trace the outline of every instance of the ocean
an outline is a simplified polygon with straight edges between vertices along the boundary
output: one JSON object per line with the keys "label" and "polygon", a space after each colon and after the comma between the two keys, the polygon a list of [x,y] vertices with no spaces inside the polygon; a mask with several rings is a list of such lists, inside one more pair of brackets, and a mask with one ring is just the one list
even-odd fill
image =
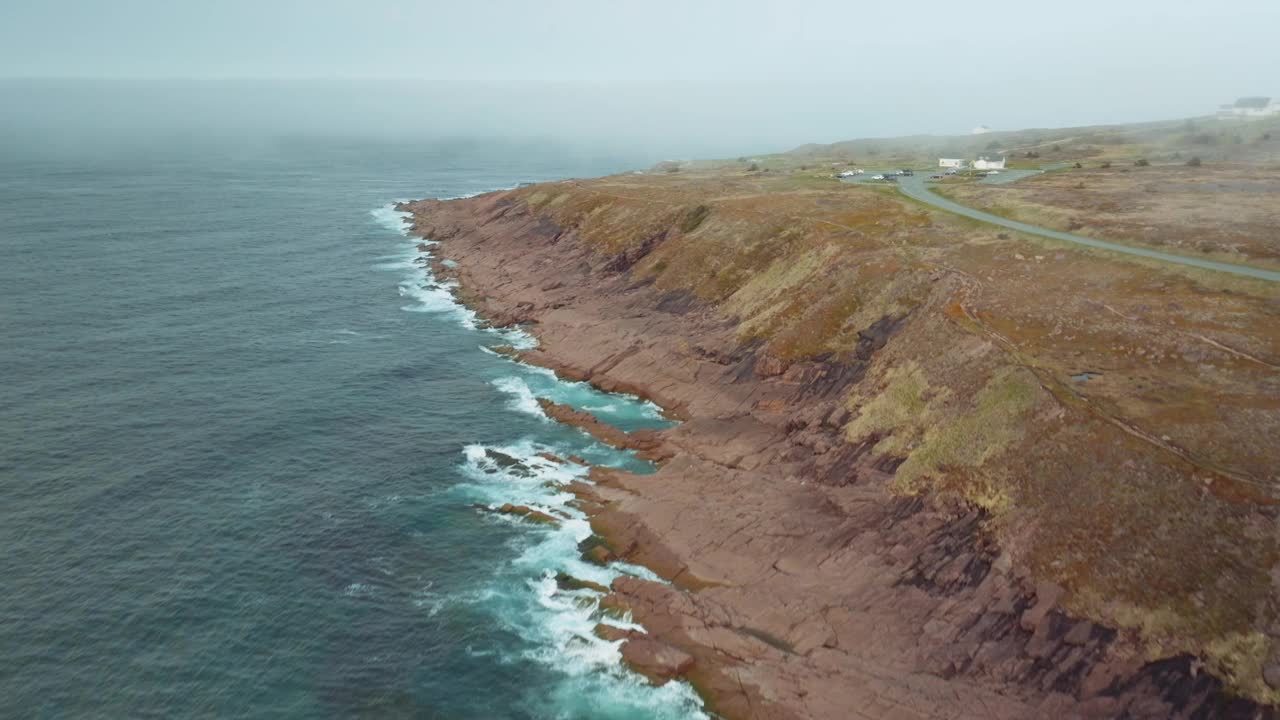
{"label": "ocean", "polygon": [[[462,196],[527,182],[621,171],[661,158],[583,151],[548,143],[471,139],[381,140],[370,137],[190,136],[172,134],[85,147],[0,140],[0,649],[0,718],[694,718],[705,717],[698,696],[683,682],[655,688],[621,666],[616,646],[593,637],[595,594],[557,588],[558,570],[605,584],[621,572],[648,576],[643,567],[587,565],[576,548],[590,528],[560,487],[584,471],[536,457],[541,450],[644,473],[648,465],[542,416],[534,396],[569,403],[627,429],[666,426],[654,406],[632,397],[605,394],[493,353],[493,346],[534,342],[522,332],[490,330],[431,278],[392,203],[401,199]],[[505,501],[557,510],[572,517],[558,528],[540,526],[484,510]]]}

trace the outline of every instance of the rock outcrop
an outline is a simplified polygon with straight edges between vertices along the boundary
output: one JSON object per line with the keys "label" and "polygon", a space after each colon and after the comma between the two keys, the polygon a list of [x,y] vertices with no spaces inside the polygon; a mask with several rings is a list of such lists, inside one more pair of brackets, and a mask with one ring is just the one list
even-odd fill
{"label": "rock outcrop", "polygon": [[[978,473],[996,457],[965,445],[963,437],[935,439],[936,427],[960,422],[952,406],[974,407],[971,445],[1039,443],[1037,461],[1007,460],[1001,472],[1027,478],[1051,465],[1069,473],[1086,442],[1092,409],[1064,402],[1036,367],[1009,370],[1001,341],[977,328],[984,315],[961,302],[974,288],[960,273],[903,269],[897,260],[880,260],[887,272],[918,273],[911,307],[891,301],[884,312],[856,314],[860,327],[834,329],[847,344],[842,352],[795,351],[747,337],[730,306],[662,286],[643,273],[681,233],[643,225],[626,251],[610,252],[530,204],[536,188],[457,201],[408,203],[418,233],[442,242],[432,250],[458,264],[437,269],[458,279],[463,298],[489,319],[530,324],[541,345],[521,358],[607,390],[641,394],[685,421],[664,432],[625,433],[571,408],[540,400],[544,412],[616,447],[633,449],[662,463],[656,474],[593,473],[596,484],[573,486],[603,541],[584,550],[644,564],[672,582],[671,586],[625,577],[614,582],[608,606],[631,611],[649,632],[644,638],[603,628],[604,636],[622,640],[626,662],[656,683],[687,676],[726,718],[1274,718],[1271,710],[1223,691],[1223,682],[1192,656],[1173,651],[1151,662],[1137,633],[1081,619],[1069,603],[1094,587],[1047,562],[1040,506],[1012,504],[1007,490]],[[1123,431],[1107,429],[1104,460],[1137,476],[1159,476],[1173,461],[1147,459],[1145,446]],[[939,386],[922,348],[958,358],[948,386]],[[916,416],[873,416],[877,395],[899,393]],[[1018,429],[989,408],[993,397],[1017,414]],[[934,426],[912,428],[915,417],[939,419]]]}

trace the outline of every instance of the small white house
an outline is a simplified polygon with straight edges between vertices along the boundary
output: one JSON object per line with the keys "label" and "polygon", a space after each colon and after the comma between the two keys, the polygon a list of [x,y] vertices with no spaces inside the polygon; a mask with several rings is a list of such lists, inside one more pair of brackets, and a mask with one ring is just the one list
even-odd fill
{"label": "small white house", "polygon": [[965,160],[960,158],[939,158],[939,167],[944,168],[950,168],[959,169],[965,167]]}
{"label": "small white house", "polygon": [[976,127],[971,131],[971,135],[980,135],[989,133],[992,131],[991,128],[985,125],[980,125]]}
{"label": "small white house", "polygon": [[1234,104],[1220,106],[1218,117],[1225,119],[1241,119],[1259,117],[1263,117],[1280,114],[1280,99],[1265,97],[1246,97],[1238,99]]}
{"label": "small white house", "polygon": [[974,168],[978,170],[1001,170],[1006,168],[1006,157],[1001,157],[998,159],[994,159],[987,156],[980,156],[974,163]]}

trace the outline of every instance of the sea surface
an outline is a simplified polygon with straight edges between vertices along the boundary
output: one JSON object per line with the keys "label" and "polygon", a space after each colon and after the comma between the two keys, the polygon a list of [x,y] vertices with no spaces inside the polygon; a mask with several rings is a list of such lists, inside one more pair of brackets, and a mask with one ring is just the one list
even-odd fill
{"label": "sea surface", "polygon": [[[658,158],[493,140],[379,140],[355,137],[192,137],[172,134],[83,147],[0,140],[0,669],[0,718],[698,718],[702,704],[685,683],[654,688],[620,666],[617,648],[592,636],[594,594],[559,590],[552,575],[559,570],[605,584],[618,573],[646,574],[642,568],[586,565],[576,547],[590,529],[559,486],[583,472],[536,457],[546,451],[643,472],[647,465],[544,418],[532,398],[542,395],[586,409],[627,429],[665,426],[655,407],[631,397],[603,394],[494,354],[492,346],[534,342],[521,332],[490,330],[430,277],[391,203],[400,199],[461,196],[527,182],[640,168]],[[538,526],[483,509],[504,502],[525,503],[571,516],[558,529]]]}

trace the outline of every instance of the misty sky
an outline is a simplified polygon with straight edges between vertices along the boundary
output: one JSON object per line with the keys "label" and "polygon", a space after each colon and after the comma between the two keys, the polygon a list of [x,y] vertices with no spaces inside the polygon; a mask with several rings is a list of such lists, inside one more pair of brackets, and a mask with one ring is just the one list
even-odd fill
{"label": "misty sky", "polygon": [[[178,83],[117,82],[94,101],[105,122],[137,122],[142,107],[150,118],[209,123],[254,117],[317,127],[384,123],[391,130],[553,133],[777,146],[869,135],[964,132],[978,123],[1010,129],[1209,115],[1217,104],[1245,94],[1280,95],[1280,0],[1079,0],[1049,3],[1032,0],[897,0],[893,2],[636,1],[578,0],[435,2],[392,0],[225,0],[197,3],[150,0],[5,0],[0,27],[0,78],[199,79]],[[27,115],[76,106],[66,93],[34,93],[24,84]]]}

